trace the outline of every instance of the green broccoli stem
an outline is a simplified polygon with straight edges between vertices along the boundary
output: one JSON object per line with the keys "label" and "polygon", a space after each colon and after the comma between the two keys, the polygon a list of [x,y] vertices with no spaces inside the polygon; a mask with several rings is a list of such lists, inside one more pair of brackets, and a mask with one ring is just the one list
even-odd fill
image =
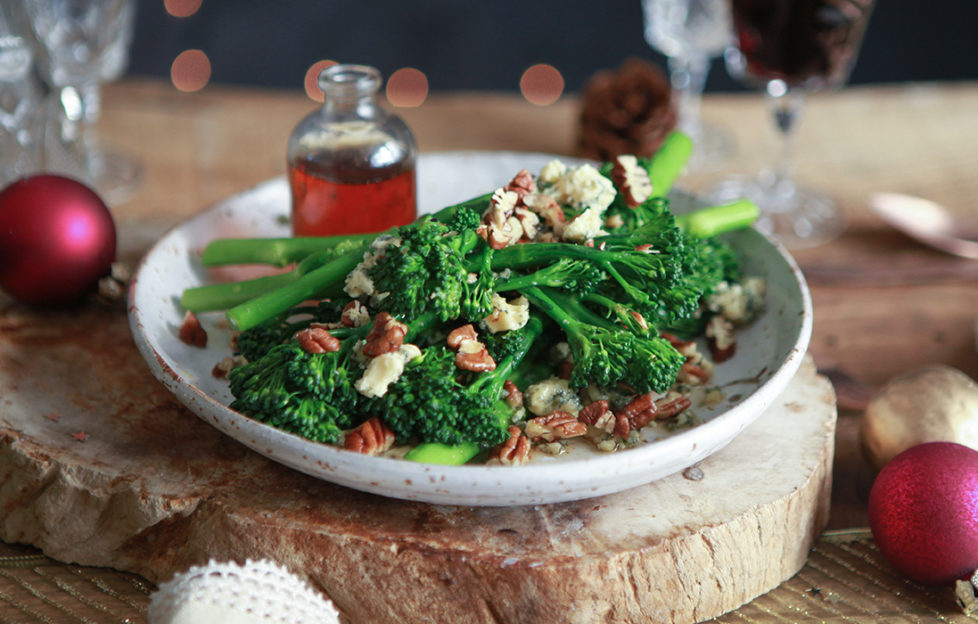
{"label": "green broccoli stem", "polygon": [[292,271],[241,281],[215,284],[185,289],[181,296],[182,307],[195,313],[228,309],[293,282],[313,270],[323,265],[335,256],[335,251],[331,249],[323,249],[306,256]]}
{"label": "green broccoli stem", "polygon": [[563,296],[549,289],[537,287],[528,287],[521,292],[539,309],[558,325],[567,335],[577,334],[577,324],[584,323],[608,329],[615,329],[615,324],[587,308],[575,297]]}
{"label": "green broccoli stem", "polygon": [[[358,248],[358,243],[370,243],[382,234],[393,232],[397,228],[392,228],[385,231],[365,233],[307,237],[249,238],[226,238],[213,240],[206,246],[201,254],[201,263],[207,267],[237,264],[263,264],[280,267],[299,262],[311,254],[329,249],[340,251],[343,247]],[[491,198],[491,194],[486,194],[446,207],[431,216],[435,219],[446,223],[461,208],[483,208]]]}
{"label": "green broccoli stem", "polygon": [[679,131],[673,131],[667,137],[649,161],[648,170],[653,189],[652,197],[666,197],[685,166],[693,149],[692,141],[689,136]]}
{"label": "green broccoli stem", "polygon": [[357,243],[370,242],[380,235],[379,233],[365,233],[316,237],[262,238],[231,238],[217,239],[209,243],[202,252],[200,259],[203,266],[208,267],[242,264],[261,264],[282,267],[301,261],[311,255],[328,250],[337,250],[347,246],[354,248],[358,247]]}
{"label": "green broccoli stem", "polygon": [[[536,267],[558,261],[563,258],[575,258],[595,262],[599,260],[611,260],[616,257],[615,252],[607,252],[591,247],[581,245],[562,243],[542,243],[536,243],[507,246],[494,252],[491,265],[494,272],[498,272],[508,269],[518,270]],[[510,278],[515,284],[516,278]]]}
{"label": "green broccoli stem", "polygon": [[753,201],[743,199],[731,203],[703,208],[692,212],[676,216],[676,224],[687,233],[702,238],[709,238],[726,232],[749,227],[756,221],[759,215],[759,208]]}
{"label": "green broccoli stem", "polygon": [[614,317],[620,325],[631,331],[638,333],[643,333],[649,330],[648,323],[642,316],[636,316],[637,312],[631,310],[623,304],[603,295],[591,292],[582,296],[581,300],[594,305],[599,306],[607,311],[607,313]]}
{"label": "green broccoli stem", "polygon": [[233,328],[239,331],[245,331],[281,314],[309,299],[321,299],[337,295],[341,292],[347,275],[362,261],[362,254],[347,253],[298,277],[280,288],[267,292],[228,309],[226,313],[229,322]]}
{"label": "green broccoli stem", "polygon": [[440,465],[463,465],[476,456],[481,450],[480,444],[472,442],[465,442],[455,445],[434,442],[420,443],[414,447],[404,455],[404,459],[421,463]]}
{"label": "green broccoli stem", "polygon": [[[470,386],[470,391],[499,397],[506,381],[529,352],[534,341],[542,334],[543,324],[538,316],[532,314],[523,330],[527,335],[522,349],[500,361],[495,370],[482,374]],[[455,445],[432,442],[425,442],[417,445],[404,455],[407,460],[442,465],[462,465],[477,455],[483,448],[476,442],[465,442]],[[500,429],[509,426],[513,411],[503,400],[496,400],[494,408]]]}

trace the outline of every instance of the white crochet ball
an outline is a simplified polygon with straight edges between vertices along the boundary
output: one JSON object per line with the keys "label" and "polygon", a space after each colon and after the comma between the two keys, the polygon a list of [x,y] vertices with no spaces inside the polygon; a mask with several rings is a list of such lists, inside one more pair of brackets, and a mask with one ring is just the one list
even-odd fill
{"label": "white crochet ball", "polygon": [[266,560],[255,561],[249,560],[242,566],[235,563],[219,563],[212,560],[206,566],[195,566],[164,583],[151,597],[147,616],[150,624],[339,624],[339,614],[333,604],[283,567]]}

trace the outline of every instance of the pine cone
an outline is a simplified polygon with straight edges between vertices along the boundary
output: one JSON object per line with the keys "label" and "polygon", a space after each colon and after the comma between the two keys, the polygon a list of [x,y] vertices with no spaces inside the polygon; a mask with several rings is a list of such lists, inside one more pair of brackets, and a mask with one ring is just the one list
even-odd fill
{"label": "pine cone", "polygon": [[596,74],[586,84],[583,92],[578,151],[581,156],[597,160],[608,161],[621,154],[633,154],[639,156],[651,156],[659,147],[669,132],[676,128],[677,114],[671,100],[671,87],[668,79],[662,70],[653,63],[639,59],[629,59],[616,71],[605,70]]}

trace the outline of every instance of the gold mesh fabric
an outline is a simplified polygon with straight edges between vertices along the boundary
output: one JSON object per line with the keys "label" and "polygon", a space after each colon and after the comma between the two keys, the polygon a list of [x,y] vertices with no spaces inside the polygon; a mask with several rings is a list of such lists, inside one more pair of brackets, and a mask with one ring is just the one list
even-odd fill
{"label": "gold mesh fabric", "polygon": [[109,569],[65,564],[51,559],[28,547],[0,544],[0,622],[12,624],[145,624],[150,594],[155,588],[152,584],[138,576]]}

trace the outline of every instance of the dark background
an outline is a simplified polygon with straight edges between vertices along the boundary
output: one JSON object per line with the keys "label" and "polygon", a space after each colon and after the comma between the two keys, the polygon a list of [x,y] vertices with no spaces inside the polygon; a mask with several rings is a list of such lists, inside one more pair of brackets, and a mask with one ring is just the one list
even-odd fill
{"label": "dark background", "polygon": [[[129,71],[130,75],[169,76],[170,63],[183,49],[199,48],[209,56],[212,66],[211,82],[301,89],[307,67],[322,59],[375,65],[387,76],[400,67],[412,66],[426,73],[431,91],[464,90],[518,90],[521,73],[533,63],[552,63],[565,77],[566,92],[576,92],[595,71],[619,66],[628,57],[641,56],[665,65],[663,57],[651,51],[644,39],[640,0],[545,0],[472,2],[461,0],[205,0],[198,11],[187,19],[168,15],[161,0],[140,0]],[[850,84],[978,79],[978,0],[878,0]],[[706,88],[711,91],[740,90],[717,61]]]}

